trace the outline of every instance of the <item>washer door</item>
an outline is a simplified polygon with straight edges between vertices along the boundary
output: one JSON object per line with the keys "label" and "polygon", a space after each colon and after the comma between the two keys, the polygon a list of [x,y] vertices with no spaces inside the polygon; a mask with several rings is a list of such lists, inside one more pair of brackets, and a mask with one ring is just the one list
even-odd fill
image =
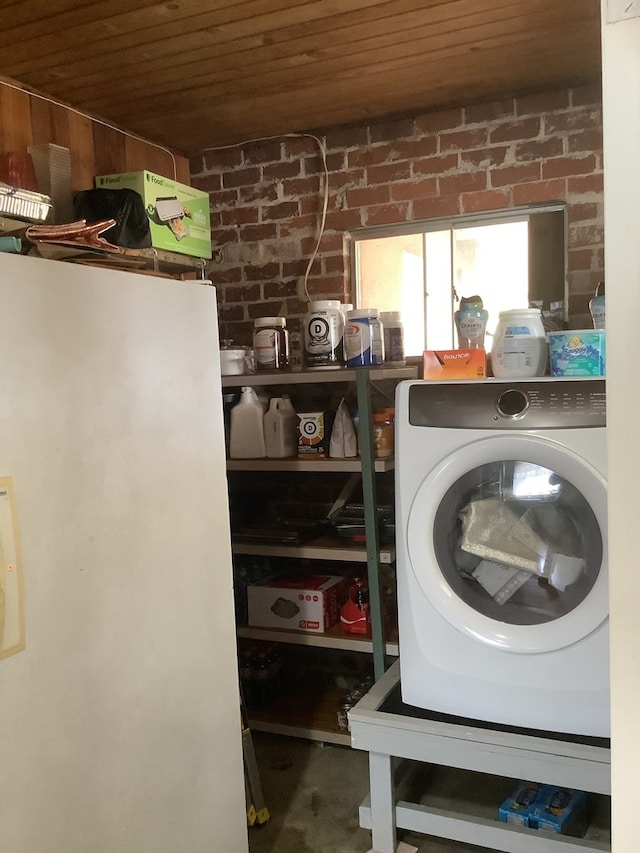
{"label": "washer door", "polygon": [[420,484],[408,515],[407,540],[410,568],[422,592],[445,620],[462,633],[490,645],[518,653],[548,652],[575,644],[598,628],[608,618],[608,584],[606,554],[606,485],[601,475],[587,462],[553,440],[514,434],[479,439],[445,457]]}

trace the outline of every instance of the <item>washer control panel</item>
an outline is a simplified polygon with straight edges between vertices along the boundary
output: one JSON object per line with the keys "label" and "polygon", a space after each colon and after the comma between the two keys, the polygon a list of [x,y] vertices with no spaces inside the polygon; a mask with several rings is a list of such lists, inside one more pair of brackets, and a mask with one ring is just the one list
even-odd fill
{"label": "washer control panel", "polygon": [[604,378],[551,379],[507,381],[501,380],[442,382],[417,381],[411,384],[408,397],[408,420],[411,425],[438,428],[516,430],[591,428],[606,426],[606,395]]}

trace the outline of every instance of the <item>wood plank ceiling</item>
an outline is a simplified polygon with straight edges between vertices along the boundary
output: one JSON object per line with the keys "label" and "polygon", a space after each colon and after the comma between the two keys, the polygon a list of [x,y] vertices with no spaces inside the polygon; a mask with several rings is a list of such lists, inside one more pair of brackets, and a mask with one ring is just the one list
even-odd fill
{"label": "wood plank ceiling", "polygon": [[557,87],[597,81],[600,77],[600,0],[259,0],[107,0],[0,0],[0,74],[188,156],[204,148],[290,132],[311,131],[338,124],[358,122]]}

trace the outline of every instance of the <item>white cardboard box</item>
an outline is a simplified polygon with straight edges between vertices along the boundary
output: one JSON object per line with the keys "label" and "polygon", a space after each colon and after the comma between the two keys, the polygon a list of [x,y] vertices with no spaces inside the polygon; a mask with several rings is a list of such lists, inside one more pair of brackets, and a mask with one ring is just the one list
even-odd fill
{"label": "white cardboard box", "polygon": [[340,610],[346,592],[347,580],[341,576],[301,574],[303,575],[281,575],[259,584],[247,586],[248,610],[248,622],[250,626],[301,630],[316,633],[323,633],[338,622]]}

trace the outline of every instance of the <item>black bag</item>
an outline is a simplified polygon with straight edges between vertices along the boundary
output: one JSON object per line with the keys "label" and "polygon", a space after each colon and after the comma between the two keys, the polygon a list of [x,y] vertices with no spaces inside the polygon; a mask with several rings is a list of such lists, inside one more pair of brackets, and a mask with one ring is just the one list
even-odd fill
{"label": "black bag", "polygon": [[79,192],[74,195],[74,213],[77,219],[84,219],[89,224],[108,219],[116,219],[116,224],[101,234],[110,244],[130,248],[147,248],[151,246],[151,238],[149,224],[142,197],[133,189],[93,189]]}

